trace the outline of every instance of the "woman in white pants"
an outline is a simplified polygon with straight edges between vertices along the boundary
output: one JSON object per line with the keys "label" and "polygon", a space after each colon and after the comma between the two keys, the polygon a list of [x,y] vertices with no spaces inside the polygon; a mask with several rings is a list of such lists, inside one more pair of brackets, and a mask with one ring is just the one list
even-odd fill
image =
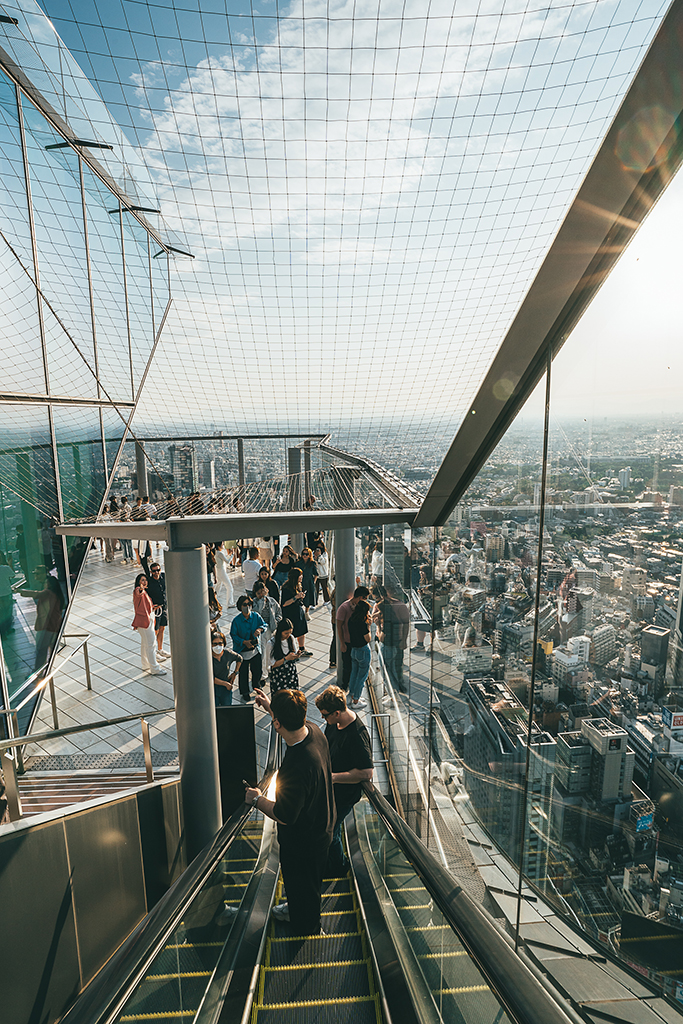
{"label": "woman in white pants", "polygon": [[132,626],[139,634],[141,643],[141,656],[142,668],[147,674],[160,675],[166,674],[165,670],[159,666],[156,657],[156,642],[154,606],[148,592],[148,581],[146,576],[143,572],[136,577],[133,598],[135,614]]}
{"label": "woman in white pants", "polygon": [[217,588],[217,597],[223,608],[234,606],[234,596],[232,584],[228,574],[228,570],[231,564],[231,557],[225,549],[223,542],[219,542],[215,546],[214,552],[216,560],[216,565],[215,569]]}

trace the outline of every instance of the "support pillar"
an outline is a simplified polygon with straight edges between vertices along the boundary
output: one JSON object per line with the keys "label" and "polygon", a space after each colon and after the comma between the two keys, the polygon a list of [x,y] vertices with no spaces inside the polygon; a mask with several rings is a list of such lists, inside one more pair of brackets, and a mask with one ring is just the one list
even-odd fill
{"label": "support pillar", "polygon": [[303,452],[304,476],[303,474],[304,490],[304,500],[307,505],[311,495],[311,442],[308,438],[304,443]]}
{"label": "support pillar", "polygon": [[238,483],[241,488],[245,488],[245,474],[244,453],[243,438],[238,438],[237,443],[238,469]]}
{"label": "support pillar", "polygon": [[189,863],[215,835],[222,823],[218,755],[213,686],[213,672],[210,639],[208,595],[205,551],[203,547],[167,551],[164,560],[167,586],[169,623],[173,655],[173,675],[180,770],[180,784]]}
{"label": "support pillar", "polygon": [[138,496],[143,497],[149,494],[149,489],[147,473],[147,463],[145,455],[144,443],[136,441],[135,444],[137,488]]}
{"label": "support pillar", "polygon": [[[301,448],[288,448],[288,510],[293,511],[301,511],[301,506],[302,483],[301,468]],[[299,555],[305,543],[303,534],[292,534],[292,545]]]}
{"label": "support pillar", "polygon": [[[342,603],[352,597],[355,586],[355,529],[350,529],[335,530],[335,601],[337,610]],[[337,631],[336,641],[337,645],[337,684],[341,686],[343,677],[341,643],[341,637]]]}

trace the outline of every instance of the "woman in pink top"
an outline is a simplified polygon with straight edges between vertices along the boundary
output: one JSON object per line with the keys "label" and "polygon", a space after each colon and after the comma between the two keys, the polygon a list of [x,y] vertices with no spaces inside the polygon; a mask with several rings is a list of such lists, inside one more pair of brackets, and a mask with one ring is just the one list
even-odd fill
{"label": "woman in pink top", "polygon": [[140,635],[142,668],[148,674],[160,675],[166,674],[165,670],[158,665],[156,658],[156,641],[154,608],[151,598],[147,592],[148,580],[144,573],[136,576],[133,599],[135,614],[132,626]]}

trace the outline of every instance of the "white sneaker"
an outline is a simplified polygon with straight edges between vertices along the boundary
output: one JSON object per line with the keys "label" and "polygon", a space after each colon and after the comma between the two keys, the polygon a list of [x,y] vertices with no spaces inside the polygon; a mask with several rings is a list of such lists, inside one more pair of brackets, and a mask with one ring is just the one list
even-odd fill
{"label": "white sneaker", "polygon": [[159,667],[155,669],[150,669],[146,670],[147,674],[154,675],[167,675],[167,671],[164,669]]}
{"label": "white sneaker", "polygon": [[281,904],[277,905],[272,908],[272,915],[277,921],[284,922],[290,922],[290,916],[287,902]]}
{"label": "white sneaker", "polygon": [[167,659],[171,657],[171,653],[163,649],[158,651],[157,652],[157,659],[161,659],[163,660]]}
{"label": "white sneaker", "polygon": [[364,699],[360,698],[357,700],[352,700],[351,705],[352,709],[363,708],[367,707],[367,703]]}

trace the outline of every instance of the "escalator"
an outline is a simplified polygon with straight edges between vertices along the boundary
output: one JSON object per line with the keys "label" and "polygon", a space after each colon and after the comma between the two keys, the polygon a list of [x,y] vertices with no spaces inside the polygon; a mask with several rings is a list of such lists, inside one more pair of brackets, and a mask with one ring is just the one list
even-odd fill
{"label": "escalator", "polygon": [[565,1011],[515,955],[502,933],[498,932],[372,786],[366,786],[366,795],[346,822],[347,848],[353,870],[345,877],[327,878],[323,885],[322,932],[319,936],[293,936],[290,925],[273,919],[270,910],[283,896],[274,823],[244,807],[226,824],[210,849],[201,854],[180,880],[91,983],[62,1020],[63,1024],[119,1024],[148,1021],[206,1024],[448,1024],[569,1024]]}

